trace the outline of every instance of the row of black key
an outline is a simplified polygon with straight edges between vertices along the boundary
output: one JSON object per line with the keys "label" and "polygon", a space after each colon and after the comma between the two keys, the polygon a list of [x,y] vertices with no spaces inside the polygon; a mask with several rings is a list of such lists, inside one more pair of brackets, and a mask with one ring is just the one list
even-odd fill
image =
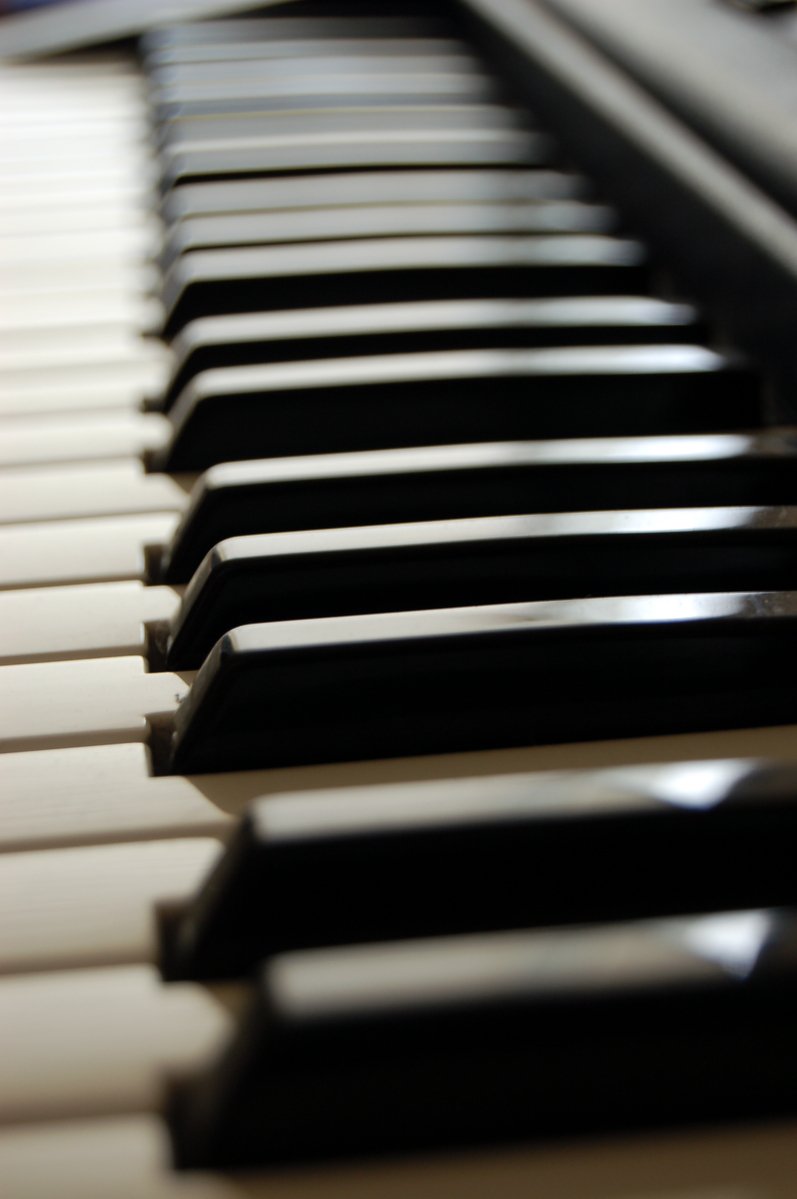
{"label": "row of black key", "polygon": [[[787,433],[757,433],[763,408],[756,374],[699,344],[705,332],[690,307],[650,298],[644,252],[574,174],[558,167],[552,141],[512,105],[448,25],[412,20],[223,23],[162,33],[148,49],[163,177],[166,332],[175,339],[175,376],[161,401],[175,434],[152,468],[207,471],[160,566],[165,579],[192,582],[163,649],[169,666],[201,666],[159,768],[190,772],[789,721],[796,627],[793,510],[761,507],[795,503],[794,445]],[[260,802],[194,903],[164,923],[164,972],[178,978],[258,977],[237,1038],[216,1066],[172,1090],[171,1127],[179,1166],[241,1165],[781,1110],[793,1101],[790,1009],[797,979],[794,917],[771,906],[794,903],[788,865],[795,779],[714,763],[644,784],[631,772],[566,778],[549,788],[531,779]],[[500,931],[607,920],[590,930]],[[748,911],[617,923],[726,908]]]}

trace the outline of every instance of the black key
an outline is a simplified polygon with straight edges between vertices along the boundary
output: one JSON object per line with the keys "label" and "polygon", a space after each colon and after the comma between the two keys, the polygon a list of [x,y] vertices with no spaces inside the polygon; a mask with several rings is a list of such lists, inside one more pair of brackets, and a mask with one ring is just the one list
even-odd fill
{"label": "black key", "polygon": [[171,624],[165,665],[172,670],[198,668],[221,636],[240,625],[308,618],[579,597],[760,590],[797,590],[797,508],[676,509],[493,517],[235,537],[216,545],[199,567]]}
{"label": "black key", "polygon": [[303,38],[254,38],[250,36],[234,38],[229,35],[217,35],[213,41],[200,43],[166,44],[150,50],[145,57],[145,67],[150,74],[169,68],[183,68],[193,65],[204,66],[210,63],[267,62],[273,60],[323,58],[328,56],[367,57],[377,54],[415,59],[429,56],[433,58],[462,51],[465,47],[461,40],[446,37],[396,36],[395,32],[386,36],[362,37],[355,39],[338,36],[317,39]]}
{"label": "black key", "polygon": [[199,374],[183,392],[172,412],[173,440],[152,458],[153,468],[167,471],[200,470],[219,462],[251,458],[507,439],[535,439],[707,432],[752,428],[761,423],[759,384],[752,373],[707,350],[689,345],[645,347],[575,347],[566,349],[459,351],[231,368]]}
{"label": "black key", "polygon": [[572,929],[492,934],[292,953],[269,962],[253,983],[250,1004],[221,1058],[172,1093],[171,1126],[177,1163],[182,1167],[211,1168],[480,1143],[718,1119],[793,1111],[797,1081],[797,917],[789,910],[755,909],[738,912]]}
{"label": "black key", "polygon": [[797,445],[792,434],[773,431],[754,436],[716,435],[677,438],[597,439],[533,443],[525,442],[439,447],[220,464],[204,474],[192,491],[188,507],[162,559],[162,580],[171,583],[187,582],[208,551],[221,540],[241,534],[357,526],[365,520],[380,524],[532,512],[718,505],[797,504]]}
{"label": "black key", "polygon": [[263,94],[288,83],[292,92],[300,82],[305,86],[320,78],[333,84],[336,76],[368,76],[380,79],[416,75],[423,79],[427,77],[460,77],[485,78],[484,66],[464,43],[453,44],[447,51],[415,56],[382,51],[377,42],[369,54],[361,48],[351,53],[320,46],[317,53],[309,53],[299,48],[294,55],[267,56],[230,62],[224,59],[186,64],[151,65],[148,72],[150,91],[188,99],[246,94],[250,88],[253,95]]}
{"label": "black key", "polygon": [[244,179],[219,183],[185,184],[169,193],[162,202],[166,222],[174,222],[183,218],[211,214],[257,212],[309,208],[317,211],[322,198],[324,207],[369,203],[477,203],[584,198],[589,192],[584,178],[572,173],[523,167],[505,169],[484,167],[479,169],[412,170],[345,173],[324,176],[322,197],[318,179],[299,175],[255,180]]}
{"label": "black key", "polygon": [[[502,166],[542,164],[551,159],[552,145],[547,135],[519,130],[475,130],[458,136],[452,132],[439,133],[432,128],[429,133],[395,131],[387,135],[356,139],[342,139],[333,136],[304,141],[299,139],[249,145],[177,150],[166,157],[161,166],[161,185],[164,190],[188,183],[251,176],[268,176],[273,173],[369,170],[375,168],[461,166]],[[315,179],[319,202],[324,194],[323,180]]]}
{"label": "black key", "polygon": [[249,976],[262,959],[287,950],[568,923],[588,923],[662,915],[797,903],[792,847],[797,833],[797,772],[791,767],[761,767],[736,760],[641,768],[403,784],[268,797],[255,802],[208,879],[177,919],[165,926],[165,970],[169,978],[228,978]]}
{"label": "black key", "polygon": [[367,205],[276,213],[219,215],[186,219],[177,223],[166,236],[161,256],[162,265],[168,267],[184,252],[242,245],[262,245],[347,239],[402,236],[542,234],[582,234],[611,232],[617,223],[616,214],[606,206],[573,201],[557,201],[547,203],[465,204],[446,206],[438,204]]}
{"label": "black key", "polygon": [[528,127],[529,121],[523,111],[505,105],[476,105],[440,106],[367,109],[359,108],[351,112],[335,110],[284,112],[278,115],[246,114],[229,117],[186,118],[170,122],[159,130],[159,140],[164,150],[198,148],[231,140],[248,142],[269,141],[277,138],[351,134],[360,135],[381,132],[438,130],[461,133],[465,130],[509,130]]}
{"label": "black key", "polygon": [[170,339],[191,319],[208,315],[350,304],[429,299],[477,298],[483,295],[559,296],[633,292],[644,282],[644,250],[636,241],[597,236],[390,238],[226,250],[188,252],[176,262],[164,280],[165,333]]}
{"label": "black key", "polygon": [[278,119],[282,114],[308,110],[318,112],[348,112],[358,109],[371,110],[381,108],[394,111],[406,107],[412,109],[422,106],[457,104],[461,105],[506,103],[506,97],[495,89],[484,85],[478,88],[470,83],[447,97],[441,89],[418,91],[414,90],[417,80],[410,80],[402,91],[397,87],[381,93],[374,90],[375,82],[366,80],[362,90],[350,93],[329,91],[300,95],[294,94],[232,98],[224,100],[202,100],[162,103],[152,118],[162,125],[182,119],[244,116],[249,115],[271,115]]}
{"label": "black key", "polygon": [[177,713],[167,770],[179,774],[394,757],[545,743],[640,736],[792,723],[797,713],[793,679],[797,656],[797,594],[790,592],[587,599],[250,625],[234,630],[214,646]]}
{"label": "black key", "polygon": [[478,100],[495,92],[497,82],[471,54],[460,53],[442,58],[428,56],[417,59],[389,55],[359,56],[341,60],[332,55],[306,58],[300,55],[291,60],[271,59],[253,68],[210,64],[191,69],[199,74],[192,78],[178,68],[150,75],[149,99],[157,114],[163,108],[185,104],[206,104],[211,111],[229,101],[292,100],[295,108],[313,108],[317,99],[324,105],[331,97],[372,95],[379,101],[408,95],[425,98],[422,102],[456,102],[460,100]]}
{"label": "black key", "polygon": [[145,54],[188,49],[206,49],[212,57],[214,46],[230,41],[245,42],[258,46],[272,47],[288,42],[303,41],[327,43],[327,39],[367,40],[387,38],[427,38],[450,37],[451,24],[441,17],[417,13],[406,13],[398,16],[385,16],[370,14],[366,16],[321,16],[312,14],[288,17],[268,15],[260,19],[249,17],[237,20],[218,20],[180,23],[149,30],[143,35],[142,44]]}
{"label": "black key", "polygon": [[529,300],[493,298],[401,304],[379,304],[201,318],[186,325],[172,343],[174,367],[161,402],[149,406],[168,411],[189,381],[201,371],[228,366],[363,355],[453,349],[603,345],[683,341],[702,338],[705,332],[690,305],[673,304],[646,297],[604,296]]}

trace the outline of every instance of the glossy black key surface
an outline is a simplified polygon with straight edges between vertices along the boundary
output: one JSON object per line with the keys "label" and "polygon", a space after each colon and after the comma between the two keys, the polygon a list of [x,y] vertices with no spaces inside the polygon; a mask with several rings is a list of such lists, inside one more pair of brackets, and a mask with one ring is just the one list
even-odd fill
{"label": "glossy black key surface", "polygon": [[172,670],[198,668],[221,636],[240,625],[296,619],[578,597],[752,590],[797,590],[797,508],[681,509],[501,516],[237,537],[221,542],[208,554],[192,579],[170,627],[166,664]]}
{"label": "glossy black key surface", "polygon": [[260,89],[235,85],[214,89],[214,93],[195,98],[180,98],[176,90],[162,90],[152,96],[155,120],[165,122],[186,117],[258,113],[279,113],[304,108],[313,110],[411,106],[436,104],[500,103],[505,97],[497,82],[486,76],[438,76],[433,73],[423,75],[410,73],[406,75],[358,74],[283,81]]}
{"label": "glossy black key surface", "polygon": [[181,254],[190,251],[246,245],[257,245],[398,236],[567,234],[610,233],[616,225],[616,215],[606,206],[573,201],[559,201],[546,203],[464,204],[445,206],[438,204],[366,205],[282,213],[220,215],[187,219],[177,223],[166,236],[160,258],[165,267],[169,265]]}
{"label": "glossy black key surface", "polygon": [[477,298],[484,295],[553,296],[633,293],[645,282],[644,251],[638,242],[608,236],[564,236],[380,238],[242,249],[194,251],[180,257],[164,279],[165,334],[169,339],[191,320],[202,316],[336,305],[430,299]]}
{"label": "glossy black key surface", "polygon": [[653,735],[791,723],[797,715],[793,678],[797,657],[797,594],[782,592],[589,599],[246,625],[223,637],[207,658],[178,711],[166,770],[184,773],[394,757],[533,744]]}
{"label": "glossy black key surface", "polygon": [[221,1057],[172,1093],[171,1126],[176,1159],[182,1167],[216,1167],[430,1148],[673,1123],[681,1125],[724,1117],[794,1112],[797,1087],[797,917],[788,909],[754,909],[739,912],[601,925],[590,928],[501,933],[290,953],[270,961],[253,983],[251,1004]]}
{"label": "glossy black key surface", "polygon": [[299,793],[256,800],[201,889],[167,931],[164,967],[170,978],[228,978],[249,976],[263,958],[288,950],[566,923],[587,923],[681,913],[797,903],[792,847],[797,833],[797,771],[790,767],[762,767],[739,760],[544,775],[532,774]]}
{"label": "glossy black key surface", "polygon": [[298,175],[265,179],[245,179],[217,183],[185,184],[164,196],[162,207],[167,222],[174,222],[184,218],[211,214],[260,212],[272,210],[314,209],[365,203],[478,203],[583,198],[590,193],[586,181],[575,173],[517,166],[509,169],[496,168],[362,172],[325,175],[321,197],[317,178]]}
{"label": "glossy black key surface", "polygon": [[316,77],[331,78],[338,75],[370,75],[377,77],[400,75],[461,75],[484,76],[484,69],[480,61],[463,42],[450,42],[446,49],[430,50],[417,56],[406,52],[400,55],[376,42],[368,53],[362,47],[348,51],[344,47],[336,52],[320,45],[317,53],[298,52],[292,55],[265,55],[231,62],[225,59],[181,64],[150,64],[148,68],[149,86],[156,94],[161,91],[188,98],[229,94],[231,88],[238,94],[251,87],[255,95],[282,81],[312,83]]}
{"label": "glossy black key surface", "polygon": [[200,470],[219,462],[252,458],[504,439],[530,439],[707,432],[753,428],[762,422],[759,382],[751,372],[706,349],[689,346],[576,347],[561,349],[457,351],[230,368],[200,373],[184,390],[170,415],[173,426],[172,440],[152,458],[153,468],[164,470]]}
{"label": "glossy black key surface", "polygon": [[151,406],[168,412],[186,384],[200,371],[227,366],[388,353],[453,349],[605,345],[701,340],[704,330],[693,308],[645,297],[600,296],[530,300],[492,298],[395,304],[356,305],[294,311],[244,314],[200,318],[187,324],[172,342],[173,370],[161,400]]}
{"label": "glossy black key surface", "polygon": [[205,555],[218,541],[241,534],[278,532],[410,521],[511,514],[524,510],[535,512],[709,505],[797,504],[797,441],[792,433],[774,430],[756,435],[721,434],[688,437],[607,439],[483,444],[302,457],[220,464],[206,472],[195,485],[183,518],[162,557],[160,578],[171,583],[186,583]]}
{"label": "glossy black key surface", "polygon": [[369,109],[361,108],[352,111],[324,110],[285,112],[276,117],[272,114],[244,114],[228,117],[221,116],[184,118],[166,123],[157,130],[162,153],[177,147],[185,149],[224,143],[228,140],[251,142],[318,135],[360,135],[381,132],[436,130],[461,133],[465,130],[508,130],[528,127],[530,122],[522,110],[494,104],[445,106],[440,105]]}
{"label": "glossy black key surface", "polygon": [[397,36],[395,31],[382,36],[351,38],[332,36],[321,38],[253,38],[250,34],[236,38],[218,33],[213,40],[202,43],[164,44],[152,47],[145,55],[145,66],[149,72],[194,66],[202,67],[210,63],[262,62],[272,60],[303,58],[307,59],[355,55],[369,57],[376,53],[416,59],[423,56],[437,57],[462,50],[464,44],[460,40],[441,36]]}
{"label": "glossy black key surface", "polygon": [[[550,139],[540,133],[517,130],[475,130],[457,134],[450,132],[439,133],[433,128],[427,133],[396,131],[387,135],[348,139],[332,137],[311,140],[289,139],[252,145],[177,150],[162,161],[161,185],[163,189],[196,182],[293,172],[328,172],[402,167],[477,166],[503,166],[540,164],[550,160],[552,150]],[[319,199],[323,196],[323,182],[316,179]]]}
{"label": "glossy black key surface", "polygon": [[148,30],[141,41],[145,53],[192,47],[212,50],[214,45],[231,40],[268,46],[288,41],[344,38],[348,39],[441,37],[451,35],[450,23],[440,14],[429,15],[407,5],[407,11],[386,16],[370,12],[366,15],[353,13],[347,15],[310,13],[288,15],[270,13],[261,18],[248,15],[242,19],[219,19],[211,21],[186,21]]}

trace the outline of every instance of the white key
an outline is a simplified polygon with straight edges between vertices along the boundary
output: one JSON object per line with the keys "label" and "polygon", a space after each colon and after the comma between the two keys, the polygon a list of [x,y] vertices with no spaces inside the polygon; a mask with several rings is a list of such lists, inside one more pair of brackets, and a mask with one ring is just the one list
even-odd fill
{"label": "white key", "polygon": [[3,666],[0,671],[0,753],[64,746],[140,741],[146,738],[148,716],[172,714],[186,693],[194,672],[178,674],[172,672],[146,673],[144,659],[134,656]]}
{"label": "white key", "polygon": [[4,272],[22,267],[26,270],[54,263],[75,263],[82,270],[87,262],[101,263],[106,270],[114,270],[118,263],[141,261],[156,254],[158,242],[156,225],[140,225],[112,232],[96,231],[82,234],[74,232],[62,233],[58,231],[26,236],[0,236],[0,265]]}
{"label": "white key", "polygon": [[794,1199],[794,1179],[797,1174],[797,1121],[772,1121],[754,1126],[641,1134],[595,1141],[569,1140],[565,1144],[448,1152],[416,1158],[313,1166],[284,1171],[210,1172],[177,1173],[171,1168],[167,1128],[156,1115],[134,1114],[103,1119],[29,1124],[0,1130],[0,1171],[14,1199],[189,1199],[407,1199],[481,1199],[488,1194],[507,1199],[745,1199]]}
{"label": "white key", "polygon": [[[0,306],[0,337],[14,339],[18,333],[48,335],[51,330],[69,333],[76,331],[80,334],[87,326],[94,327],[122,323],[132,331],[144,332],[157,329],[162,321],[162,308],[157,300],[135,293],[133,289],[120,284],[117,288],[74,293],[67,304],[58,292],[16,296],[11,307],[5,300]],[[9,398],[0,396],[0,411],[4,410]]]}
{"label": "white key", "polygon": [[152,777],[147,745],[137,742],[14,753],[0,755],[0,852],[170,837],[228,836],[233,824],[254,798],[270,791],[270,773],[262,770],[191,778],[177,775]]}
{"label": "white key", "polygon": [[227,835],[254,798],[262,795],[329,788],[334,802],[334,789],[457,778],[468,779],[512,773],[610,767],[717,758],[768,758],[794,764],[797,759],[797,726],[505,750],[190,776],[152,776],[147,747],[142,741],[0,754],[0,852],[153,838]]}
{"label": "white key", "polygon": [[195,476],[173,476],[157,473],[146,473],[139,459],[121,459],[107,464],[101,462],[27,468],[22,468],[0,475],[0,524],[44,522],[131,514],[180,512],[184,510]]}
{"label": "white key", "polygon": [[[146,420],[139,411],[144,396],[160,395],[169,376],[167,359],[134,350],[126,356],[91,362],[38,362],[34,351],[26,365],[0,368],[0,387],[6,398],[4,416],[13,419],[13,423],[3,423],[0,435],[7,448],[2,451],[5,465],[13,466],[32,458],[33,463],[68,460],[76,454],[74,439],[64,423],[73,419],[81,428],[90,423],[98,428],[102,422],[104,443],[109,452],[89,455],[112,458],[124,454],[128,446],[134,446],[129,452],[136,453],[141,437],[155,436],[155,427],[159,423]],[[86,406],[81,394],[86,390],[118,393],[121,385],[128,397],[128,412],[88,415],[81,410]],[[53,447],[52,438],[41,437],[47,428],[39,420],[40,414],[31,409],[30,400],[43,392],[60,401],[58,409],[51,417],[53,425],[64,431],[63,448]],[[70,407],[70,397],[76,397],[74,407]],[[26,421],[32,418],[33,424],[27,426]]]}
{"label": "white key", "polygon": [[221,848],[216,840],[202,839],[156,841],[3,855],[0,859],[0,975],[129,964],[156,963],[158,951],[154,905],[188,900],[218,857]]}
{"label": "white key", "polygon": [[21,327],[5,331],[0,326],[0,371],[20,371],[33,372],[49,368],[61,371],[66,367],[116,366],[120,373],[130,363],[144,361],[156,361],[168,366],[171,357],[166,347],[153,340],[144,340],[127,321],[114,323],[107,321],[94,327],[79,326],[65,329],[51,328],[42,330]]}
{"label": "white key", "polygon": [[222,1044],[230,1030],[236,987],[212,988],[188,984],[163,985],[154,967],[141,965],[12,977],[0,981],[0,1023],[5,1039],[0,1087],[0,1123],[152,1110],[158,1102],[164,1073],[200,1063]]}
{"label": "white key", "polygon": [[120,580],[134,580],[143,578],[145,570],[144,548],[149,545],[162,545],[170,538],[179,518],[175,512],[0,526],[0,589],[21,588]]}
{"label": "white key", "polygon": [[169,422],[161,415],[130,412],[115,412],[98,414],[80,414],[45,420],[40,418],[5,420],[0,431],[0,466],[29,466],[63,462],[132,457],[145,450],[157,448],[167,441],[170,431]]}
{"label": "white key", "polygon": [[144,654],[146,647],[146,624],[168,621],[175,615],[181,596],[176,588],[163,586],[148,587],[138,581],[115,583],[0,591],[0,665]]}

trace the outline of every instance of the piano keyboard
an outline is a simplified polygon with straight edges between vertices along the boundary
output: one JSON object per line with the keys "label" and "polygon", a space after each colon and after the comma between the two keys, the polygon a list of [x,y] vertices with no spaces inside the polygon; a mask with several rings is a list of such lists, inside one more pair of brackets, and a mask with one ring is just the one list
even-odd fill
{"label": "piano keyboard", "polygon": [[120,54],[2,68],[0,94],[15,119],[3,129],[0,499],[0,896],[0,1174],[14,1199],[194,1199],[485,1194],[612,1199],[781,1199],[796,1193],[789,999],[795,982],[790,864],[797,743],[790,692],[797,612],[795,433],[767,422],[762,371],[714,338],[710,315],[666,289],[648,251],[448,17],[276,15],[150,33],[139,63]]}

